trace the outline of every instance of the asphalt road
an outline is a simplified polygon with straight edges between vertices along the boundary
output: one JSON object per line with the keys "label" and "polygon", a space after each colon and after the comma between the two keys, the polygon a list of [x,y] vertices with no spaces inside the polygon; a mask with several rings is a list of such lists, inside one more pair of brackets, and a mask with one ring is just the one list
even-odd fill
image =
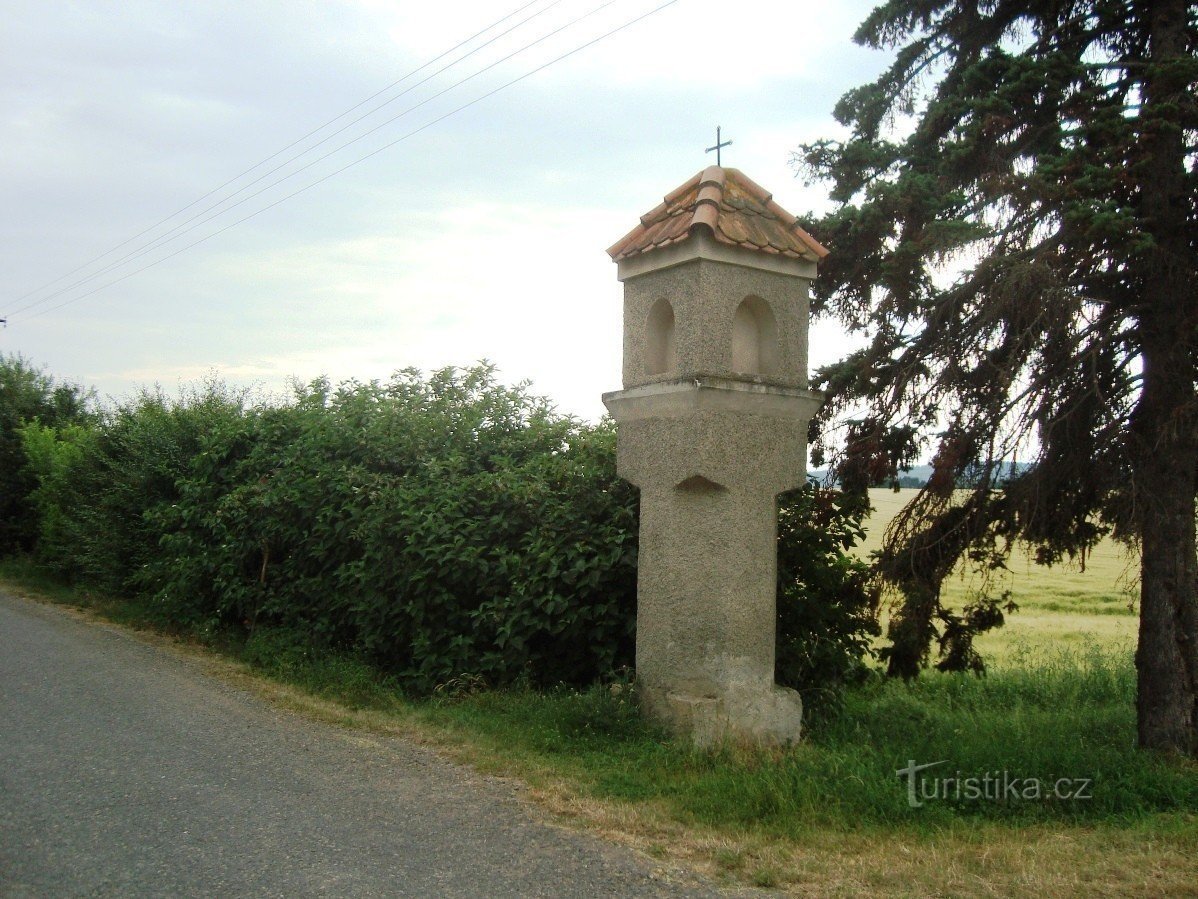
{"label": "asphalt road", "polygon": [[107,625],[78,619],[60,609],[0,594],[0,896],[392,896],[479,897],[712,896],[713,888],[662,874],[645,858],[592,837],[547,824],[508,787],[400,740],[349,731],[289,712],[206,673],[201,662]]}

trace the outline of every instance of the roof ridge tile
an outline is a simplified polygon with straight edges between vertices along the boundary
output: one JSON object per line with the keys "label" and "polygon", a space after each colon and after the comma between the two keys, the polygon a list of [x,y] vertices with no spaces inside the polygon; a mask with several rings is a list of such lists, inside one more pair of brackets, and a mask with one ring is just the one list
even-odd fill
{"label": "roof ridge tile", "polygon": [[668,206],[673,204],[690,190],[700,183],[701,173],[699,173],[677,188],[669,193],[664,198],[664,204]]}
{"label": "roof ridge tile", "polygon": [[638,225],[607,251],[615,261],[686,240],[699,225],[705,226],[719,242],[767,254],[821,261],[829,252],[798,224],[798,219],[775,202],[771,194],[737,169],[709,166],[666,195],[663,202],[641,217]]}

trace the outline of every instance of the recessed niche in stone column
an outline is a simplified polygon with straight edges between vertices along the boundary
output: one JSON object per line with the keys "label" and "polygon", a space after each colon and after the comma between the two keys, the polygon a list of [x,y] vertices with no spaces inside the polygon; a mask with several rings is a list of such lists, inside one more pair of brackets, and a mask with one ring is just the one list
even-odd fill
{"label": "recessed niche in stone column", "polygon": [[648,315],[645,346],[646,352],[646,375],[665,374],[676,370],[675,331],[675,318],[672,306],[666,298],[659,298],[653,305]]}
{"label": "recessed niche in stone column", "polygon": [[775,317],[768,303],[756,296],[748,296],[738,306],[733,317],[732,334],[732,371],[743,374],[766,376],[776,376],[778,364],[778,331]]}
{"label": "recessed niche in stone column", "polygon": [[[624,284],[623,389],[603,396],[618,426],[617,472],[640,488],[637,582],[636,673],[641,707],[648,716],[701,746],[735,743],[793,744],[802,734],[802,702],[797,692],[775,684],[778,494],[804,483],[807,427],[821,400],[805,383],[809,283],[826,251],[763,189],[735,170],[711,166],[671,193],[610,251]],[[738,239],[751,234],[759,244]]]}

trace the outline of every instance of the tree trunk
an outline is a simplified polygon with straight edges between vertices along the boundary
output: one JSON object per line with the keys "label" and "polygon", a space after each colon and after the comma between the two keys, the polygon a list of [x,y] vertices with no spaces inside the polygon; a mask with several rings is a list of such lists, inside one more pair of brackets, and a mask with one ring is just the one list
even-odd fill
{"label": "tree trunk", "polygon": [[1184,57],[1188,4],[1182,0],[1157,0],[1147,5],[1150,34],[1150,62],[1144,84],[1140,167],[1142,218],[1154,245],[1144,259],[1144,296],[1140,313],[1143,373],[1142,391],[1132,422],[1137,522],[1142,541],[1141,612],[1136,662],[1138,677],[1138,736],[1141,747],[1190,755],[1198,754],[1198,560],[1195,543],[1195,492],[1198,487],[1198,345],[1198,298],[1194,285],[1194,262],[1188,231],[1184,132],[1169,110],[1185,100],[1188,85],[1183,75],[1166,63]]}
{"label": "tree trunk", "polygon": [[903,603],[890,622],[887,635],[892,644],[887,649],[887,676],[909,680],[916,678],[927,659],[929,648],[935,636],[933,620],[939,604],[940,592],[939,583],[911,582],[901,584]]}
{"label": "tree trunk", "polygon": [[1155,464],[1149,462],[1141,468],[1136,500],[1144,505],[1141,520],[1142,543],[1141,608],[1136,662],[1138,677],[1138,736],[1140,747],[1192,755],[1198,754],[1198,565],[1195,554],[1195,483],[1192,454],[1187,478],[1177,455],[1170,457],[1168,448],[1163,446]]}

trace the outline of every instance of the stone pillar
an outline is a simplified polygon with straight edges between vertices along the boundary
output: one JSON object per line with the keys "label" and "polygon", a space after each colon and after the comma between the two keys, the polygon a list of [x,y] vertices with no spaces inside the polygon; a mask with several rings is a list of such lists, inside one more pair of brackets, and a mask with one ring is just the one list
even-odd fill
{"label": "stone pillar", "polygon": [[[624,390],[603,396],[618,426],[618,473],[641,488],[636,665],[638,683],[647,713],[703,746],[727,740],[773,743],[792,743],[801,733],[801,702],[796,692],[775,685],[777,494],[804,481],[807,425],[820,399],[806,388],[808,286],[822,249],[758,187],[734,170],[712,168],[683,185],[612,250],[625,285]],[[766,222],[752,221],[756,236],[785,246],[791,254],[740,245],[727,238],[745,231],[740,216],[756,216]],[[671,227],[682,230],[663,246],[650,241]]]}

